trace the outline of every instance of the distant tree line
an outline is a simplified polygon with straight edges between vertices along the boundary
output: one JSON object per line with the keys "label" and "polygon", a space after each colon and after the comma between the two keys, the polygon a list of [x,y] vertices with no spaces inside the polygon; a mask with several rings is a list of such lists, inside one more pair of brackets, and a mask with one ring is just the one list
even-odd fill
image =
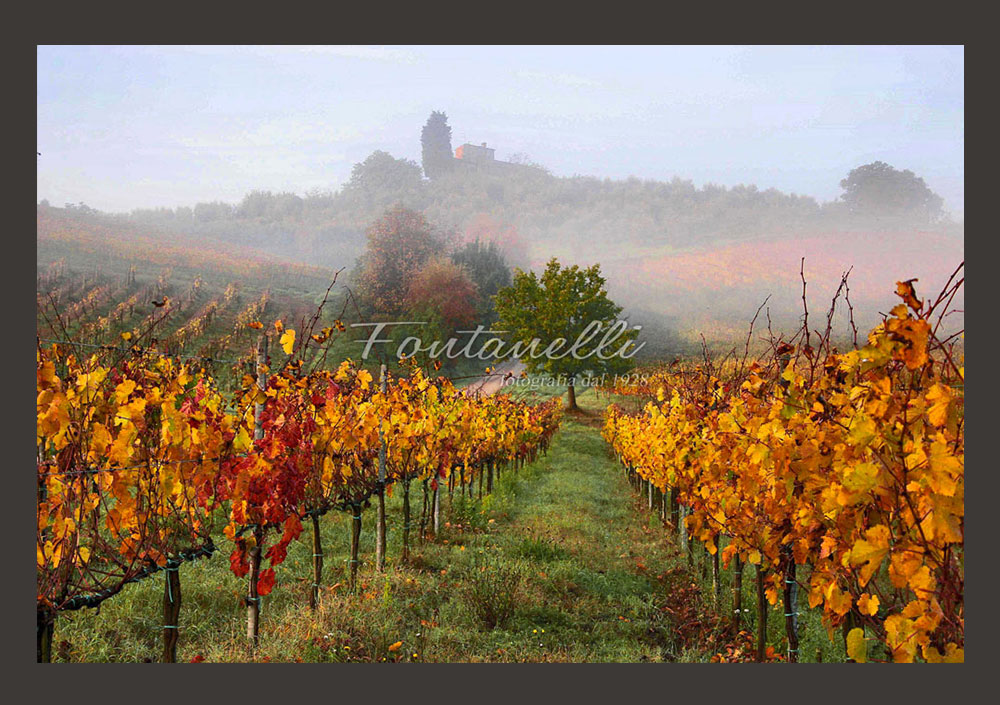
{"label": "distant tree line", "polygon": [[899,171],[881,161],[857,167],[841,183],[843,197],[822,205],[813,198],[750,185],[727,187],[712,184],[696,187],[690,180],[610,179],[584,176],[556,177],[539,167],[497,171],[452,169],[451,132],[445,113],[434,111],[421,131],[422,165],[378,150],[353,167],[350,177],[338,190],[313,190],[301,196],[288,192],[251,191],[237,204],[211,202],[176,208],[138,209],[123,217],[158,227],[221,240],[239,242],[289,257],[333,265],[355,260],[365,248],[367,227],[385,211],[397,204],[420,213],[443,229],[462,232],[484,214],[503,226],[515,228],[523,239],[545,251],[552,245],[569,248],[577,244],[607,243],[614,248],[681,248],[730,241],[843,229],[932,227],[945,220],[942,199],[911,171]]}

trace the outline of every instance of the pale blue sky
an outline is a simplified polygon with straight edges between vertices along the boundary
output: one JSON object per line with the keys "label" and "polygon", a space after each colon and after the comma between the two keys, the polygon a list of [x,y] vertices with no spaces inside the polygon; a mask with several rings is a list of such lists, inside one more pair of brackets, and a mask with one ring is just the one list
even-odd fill
{"label": "pale blue sky", "polygon": [[237,201],[250,189],[290,190],[334,189],[348,177],[352,166],[377,148],[420,162],[419,132],[431,109],[445,110],[453,132],[453,144],[489,142],[500,159],[523,152],[558,175],[692,179],[697,185],[751,183],[830,200],[840,195],[839,182],[852,167],[878,159],[915,172],[945,199],[947,209],[960,218],[964,212],[964,49],[957,47],[38,47],[38,196],[58,205],[81,201],[102,210],[185,205],[211,200]]}

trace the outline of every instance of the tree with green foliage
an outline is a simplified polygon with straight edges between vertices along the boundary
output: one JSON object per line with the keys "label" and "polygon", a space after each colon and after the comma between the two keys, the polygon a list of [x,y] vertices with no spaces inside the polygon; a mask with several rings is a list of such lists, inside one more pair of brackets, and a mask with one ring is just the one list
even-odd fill
{"label": "tree with green foliage", "polygon": [[845,190],[841,198],[851,212],[863,216],[905,218],[921,222],[934,222],[942,216],[943,199],[928,188],[923,179],[917,176],[910,170],[898,170],[883,162],[877,161],[853,169],[839,185]]}
{"label": "tree with green foliage", "polygon": [[582,373],[589,371],[596,374],[623,372],[631,366],[631,356],[639,350],[634,343],[639,331],[618,320],[622,308],[609,299],[598,263],[582,270],[578,265],[563,268],[556,258],[551,258],[541,276],[518,269],[511,286],[501,289],[494,298],[498,319],[497,327],[504,331],[509,342],[513,342],[529,372],[546,372],[553,375],[566,375],[568,384],[568,409],[578,410],[575,387],[577,379]]}
{"label": "tree with green foliage", "polygon": [[412,160],[398,159],[384,151],[376,150],[363,161],[354,165],[350,178],[341,191],[345,197],[365,206],[384,206],[417,193],[423,186],[420,166]]}
{"label": "tree with green foliage", "polygon": [[255,189],[246,194],[242,200],[234,209],[233,216],[242,219],[257,219],[267,221],[276,221],[288,218],[293,219],[298,217],[302,214],[304,200],[295,194],[286,192],[275,194],[269,191]]}
{"label": "tree with green foliage", "polygon": [[477,319],[485,325],[490,325],[497,319],[493,307],[493,298],[502,288],[510,285],[512,280],[510,268],[495,242],[482,242],[477,239],[467,243],[456,250],[451,257],[452,261],[463,268],[468,273],[478,292]]}
{"label": "tree with green foliage", "polygon": [[453,159],[453,154],[451,144],[451,129],[447,122],[447,115],[441,111],[433,111],[429,117],[421,132],[422,158],[423,173],[430,179],[435,179],[451,170]]}

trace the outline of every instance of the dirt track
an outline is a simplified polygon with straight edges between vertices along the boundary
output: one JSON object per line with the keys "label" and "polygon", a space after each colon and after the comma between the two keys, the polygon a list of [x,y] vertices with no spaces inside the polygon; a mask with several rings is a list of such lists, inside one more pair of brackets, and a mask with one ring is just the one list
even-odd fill
{"label": "dirt track", "polygon": [[471,384],[466,387],[467,394],[474,395],[490,395],[495,393],[501,389],[504,381],[509,373],[516,379],[526,368],[525,364],[519,360],[514,360],[503,363],[497,366],[492,373],[485,375],[479,380]]}

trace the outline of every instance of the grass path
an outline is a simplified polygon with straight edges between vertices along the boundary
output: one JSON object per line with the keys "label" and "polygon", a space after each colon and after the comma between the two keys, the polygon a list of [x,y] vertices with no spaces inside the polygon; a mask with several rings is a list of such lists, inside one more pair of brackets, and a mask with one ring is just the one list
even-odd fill
{"label": "grass path", "polygon": [[528,581],[539,594],[533,611],[538,621],[557,627],[560,643],[556,661],[663,661],[663,650],[672,642],[670,627],[659,609],[663,586],[646,566],[663,566],[667,559],[662,534],[654,533],[635,510],[629,486],[608,453],[597,429],[569,418],[547,457],[539,463],[538,476],[517,497],[510,513],[510,524],[505,532],[507,543],[530,559],[538,570]]}

